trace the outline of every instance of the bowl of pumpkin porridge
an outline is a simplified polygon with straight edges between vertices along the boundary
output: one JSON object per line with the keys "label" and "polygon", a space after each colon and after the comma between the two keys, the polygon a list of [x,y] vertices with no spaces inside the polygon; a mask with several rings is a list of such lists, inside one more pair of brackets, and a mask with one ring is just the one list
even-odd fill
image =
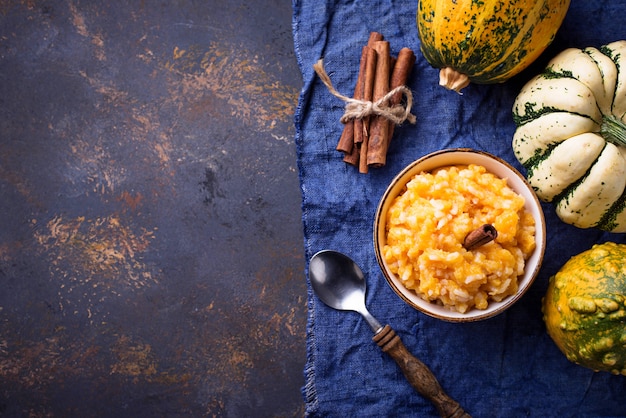
{"label": "bowl of pumpkin porridge", "polygon": [[383,195],[377,209],[374,224],[374,244],[377,260],[391,288],[407,303],[416,309],[433,317],[452,322],[475,321],[492,317],[504,311],[521,298],[535,279],[541,266],[546,244],[545,220],[539,201],[524,176],[504,160],[485,152],[468,149],[448,149],[429,154],[411,163],[394,178]]}

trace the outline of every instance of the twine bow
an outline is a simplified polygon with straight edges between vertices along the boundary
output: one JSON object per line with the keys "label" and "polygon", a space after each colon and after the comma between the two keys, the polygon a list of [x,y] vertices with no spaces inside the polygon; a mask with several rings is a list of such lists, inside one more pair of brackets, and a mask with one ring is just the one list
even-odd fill
{"label": "twine bow", "polygon": [[[346,103],[344,113],[341,119],[341,123],[346,123],[352,119],[361,119],[369,116],[376,115],[384,117],[397,125],[401,125],[405,120],[412,124],[416,123],[416,116],[411,113],[413,98],[412,94],[409,88],[405,86],[398,86],[379,99],[373,102],[353,98],[342,95],[334,88],[330,79],[324,67],[322,58],[313,65],[315,71],[329,91],[332,94]],[[405,106],[399,105],[389,106],[388,101],[398,93],[401,93],[404,97],[406,102]]]}

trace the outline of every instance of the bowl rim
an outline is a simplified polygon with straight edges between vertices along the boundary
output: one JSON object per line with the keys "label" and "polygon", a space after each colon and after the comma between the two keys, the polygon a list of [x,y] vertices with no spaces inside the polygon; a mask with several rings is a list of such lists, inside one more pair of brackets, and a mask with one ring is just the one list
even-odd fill
{"label": "bowl rim", "polygon": [[[531,186],[523,175],[509,163],[501,158],[488,152],[469,148],[451,148],[437,151],[422,156],[405,167],[393,178],[380,200],[374,217],[373,238],[376,258],[387,282],[394,292],[410,306],[432,317],[451,322],[473,322],[493,317],[503,312],[519,300],[531,286],[541,269],[546,245],[546,228],[544,214],[539,200]],[[381,249],[385,242],[385,220],[387,211],[394,198],[404,190],[409,180],[417,173],[456,164],[481,164],[489,172],[501,178],[506,178],[508,186],[525,198],[525,207],[535,218],[535,249],[526,262],[526,267],[530,266],[531,271],[525,270],[524,275],[520,277],[518,291],[500,302],[490,301],[487,309],[481,310],[474,308],[465,313],[460,313],[423,299],[414,292],[406,288],[395,275],[391,273],[382,255]],[[507,172],[510,176],[501,175]],[[497,173],[493,171],[495,166]]]}

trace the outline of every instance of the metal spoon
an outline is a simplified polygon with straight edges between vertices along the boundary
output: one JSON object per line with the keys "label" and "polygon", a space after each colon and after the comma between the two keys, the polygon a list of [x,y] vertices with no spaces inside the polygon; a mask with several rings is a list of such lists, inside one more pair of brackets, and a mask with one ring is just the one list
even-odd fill
{"label": "metal spoon", "polygon": [[355,311],[363,316],[375,334],[373,339],[381,349],[394,359],[411,385],[422,395],[433,403],[442,417],[451,418],[470,417],[459,404],[445,393],[436,378],[427,366],[410,353],[392,328],[388,325],[382,326],[368,311],[365,304],[366,284],[364,275],[359,266],[349,257],[336,251],[324,250],[314,254],[309,263],[309,278],[313,289],[317,296],[326,304],[334,309]]}

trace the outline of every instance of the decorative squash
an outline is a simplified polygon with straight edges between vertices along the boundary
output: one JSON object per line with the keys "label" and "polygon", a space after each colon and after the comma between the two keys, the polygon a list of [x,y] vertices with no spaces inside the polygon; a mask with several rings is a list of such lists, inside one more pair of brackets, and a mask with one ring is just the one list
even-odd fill
{"label": "decorative squash", "polygon": [[515,155],[525,168],[529,182],[541,200],[554,203],[557,215],[565,222],[581,228],[595,227],[611,232],[626,232],[626,41],[617,41],[601,48],[569,49],[562,52],[549,62],[545,71],[528,82],[523,88],[514,102],[513,117],[517,127],[512,141]]}
{"label": "decorative squash", "polygon": [[422,53],[431,65],[440,69],[440,85],[458,92],[471,82],[482,84],[503,82],[520,72],[536,59],[552,41],[564,18],[569,7],[570,0],[540,0],[536,1],[518,0],[419,0],[416,18]]}
{"label": "decorative squash", "polygon": [[597,371],[606,371],[616,374],[626,375],[626,263],[626,245],[609,242],[603,244],[595,245],[590,249],[571,258],[550,280],[547,292],[543,300],[543,308],[544,320],[549,334],[559,348],[570,361]]}

